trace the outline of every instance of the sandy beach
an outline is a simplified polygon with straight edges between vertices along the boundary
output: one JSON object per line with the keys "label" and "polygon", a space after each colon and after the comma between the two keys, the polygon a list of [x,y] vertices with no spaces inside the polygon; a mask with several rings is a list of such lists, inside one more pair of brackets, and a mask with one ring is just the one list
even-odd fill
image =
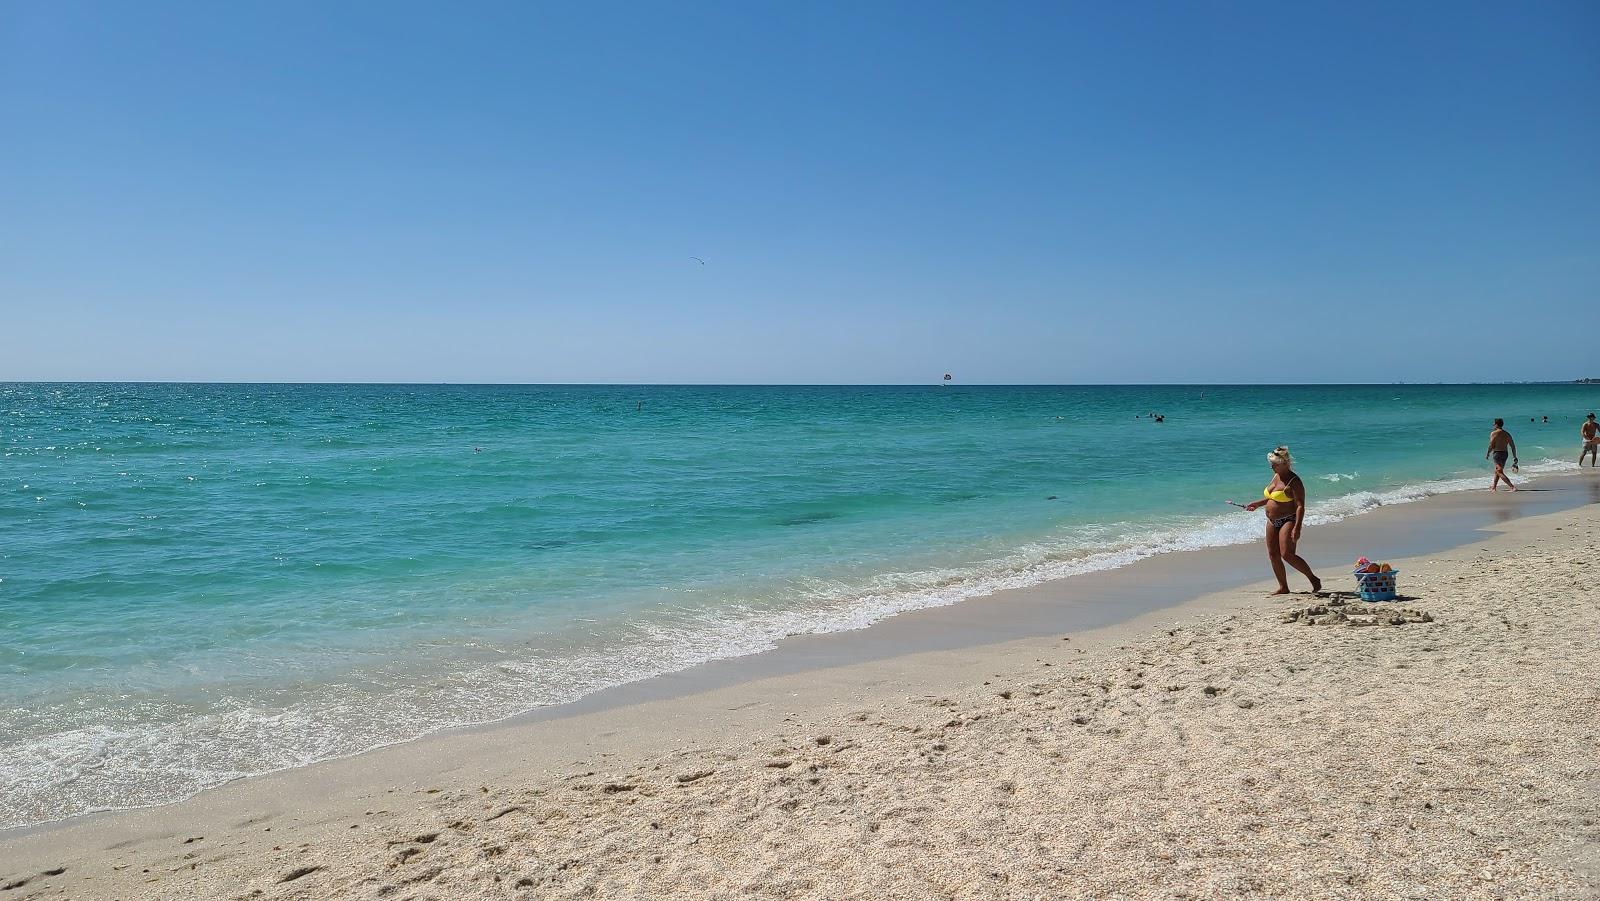
{"label": "sandy beach", "polygon": [[[814,638],[760,678],[663,680],[569,712],[457,733],[228,785],[164,808],[97,815],[0,838],[0,898],[1075,898],[1322,897],[1581,898],[1600,896],[1600,591],[1591,572],[1600,560],[1591,477],[1564,477],[1565,506],[1534,496],[1470,543],[1393,562],[1402,570],[1400,603],[1365,606],[1346,595],[1267,597],[1264,581],[1209,594],[1102,627],[1002,640],[974,625],[966,643],[948,638],[953,622],[986,620],[1048,622],[1052,586],[988,609],[983,598],[843,636]],[[1403,531],[1452,501],[1342,522],[1344,538],[1313,546],[1329,588],[1350,590],[1353,580],[1327,562],[1346,541]],[[1156,592],[1199,557],[1179,554],[1117,577]],[[1239,547],[1207,564],[1265,574],[1258,550]],[[849,641],[881,650],[836,666],[828,655]],[[898,653],[881,652],[890,625],[902,630]]]}

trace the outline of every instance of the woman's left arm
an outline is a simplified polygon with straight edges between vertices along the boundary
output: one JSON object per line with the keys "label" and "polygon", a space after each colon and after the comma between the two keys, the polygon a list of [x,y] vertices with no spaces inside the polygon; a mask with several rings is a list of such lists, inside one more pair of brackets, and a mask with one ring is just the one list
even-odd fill
{"label": "woman's left arm", "polygon": [[1301,536],[1303,523],[1307,507],[1307,498],[1303,480],[1297,476],[1289,487],[1291,495],[1297,502],[1294,525],[1291,536],[1294,541],[1298,542]]}

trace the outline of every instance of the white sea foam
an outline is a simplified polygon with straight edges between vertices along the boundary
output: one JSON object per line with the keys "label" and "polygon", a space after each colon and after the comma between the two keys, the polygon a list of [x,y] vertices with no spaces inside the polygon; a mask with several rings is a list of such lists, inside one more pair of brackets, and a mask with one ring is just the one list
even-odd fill
{"label": "white sea foam", "polygon": [[[295,767],[402,742],[445,728],[484,723],[701,663],[767,651],[787,636],[859,630],[902,612],[948,605],[999,591],[1122,566],[1163,553],[1235,545],[1259,540],[1259,519],[1230,513],[1197,519],[1152,533],[1145,523],[1107,523],[1023,545],[981,564],[879,574],[862,584],[823,578],[808,579],[780,604],[747,602],[688,609],[652,622],[627,624],[582,646],[542,649],[519,657],[494,648],[475,664],[422,678],[386,680],[382,690],[359,692],[344,684],[305,686],[295,703],[273,709],[237,700],[204,710],[151,700],[119,722],[64,723],[50,735],[0,741],[0,828],[44,821],[100,810],[146,806],[173,801],[239,777]],[[1313,504],[1308,520],[1314,524],[1332,523],[1381,506],[1414,502],[1430,496],[1483,487],[1482,476],[1428,481],[1379,491],[1356,491]],[[1573,462],[1547,459],[1523,468],[1525,477],[1574,469]]]}

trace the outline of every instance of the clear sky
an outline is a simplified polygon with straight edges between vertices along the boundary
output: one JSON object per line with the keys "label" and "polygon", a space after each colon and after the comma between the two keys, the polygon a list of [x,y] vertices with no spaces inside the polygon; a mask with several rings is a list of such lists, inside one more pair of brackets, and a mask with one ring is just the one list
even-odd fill
{"label": "clear sky", "polygon": [[0,3],[0,379],[605,382],[932,382],[948,370],[963,382],[1225,382],[1561,379],[1600,374],[1600,3],[659,3]]}

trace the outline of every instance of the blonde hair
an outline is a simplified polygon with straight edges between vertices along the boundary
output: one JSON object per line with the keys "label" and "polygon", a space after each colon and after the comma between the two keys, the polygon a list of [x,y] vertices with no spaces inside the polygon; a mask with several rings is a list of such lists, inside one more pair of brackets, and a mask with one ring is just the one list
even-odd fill
{"label": "blonde hair", "polygon": [[1266,456],[1269,463],[1280,463],[1286,465],[1292,465],[1292,459],[1288,446],[1278,446]]}

